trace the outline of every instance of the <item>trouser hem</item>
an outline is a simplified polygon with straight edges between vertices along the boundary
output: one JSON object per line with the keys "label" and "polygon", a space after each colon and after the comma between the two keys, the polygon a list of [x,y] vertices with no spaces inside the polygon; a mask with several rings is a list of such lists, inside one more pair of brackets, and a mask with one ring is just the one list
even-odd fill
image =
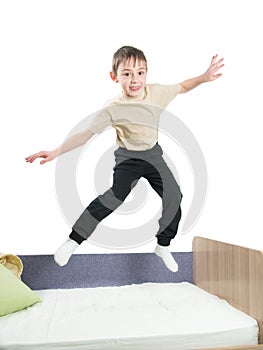
{"label": "trouser hem", "polygon": [[168,247],[170,245],[171,239],[167,239],[163,238],[159,239],[157,237],[157,241],[158,245]]}
{"label": "trouser hem", "polygon": [[69,238],[73,240],[80,245],[85,239],[86,238],[84,238],[76,232],[73,229],[71,233],[69,236]]}

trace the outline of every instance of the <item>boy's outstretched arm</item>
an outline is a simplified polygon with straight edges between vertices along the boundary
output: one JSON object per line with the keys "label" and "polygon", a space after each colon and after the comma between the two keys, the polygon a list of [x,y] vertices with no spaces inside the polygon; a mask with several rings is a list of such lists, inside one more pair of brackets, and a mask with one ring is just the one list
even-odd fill
{"label": "boy's outstretched arm", "polygon": [[61,154],[65,153],[85,144],[88,140],[92,138],[94,134],[88,129],[86,129],[86,130],[80,133],[73,135],[66,140],[62,145],[55,149],[51,151],[41,151],[37,153],[31,155],[25,158],[26,162],[32,163],[33,162],[38,158],[44,158],[40,162],[41,165],[46,163],[47,162],[51,161]]}
{"label": "boy's outstretched arm", "polygon": [[224,66],[223,62],[224,58],[218,59],[218,55],[214,55],[212,59],[210,64],[207,70],[202,75],[189,79],[186,80],[181,83],[180,82],[181,88],[181,93],[185,93],[193,89],[203,83],[208,82],[214,81],[222,75],[222,73],[217,73],[219,69],[220,69]]}

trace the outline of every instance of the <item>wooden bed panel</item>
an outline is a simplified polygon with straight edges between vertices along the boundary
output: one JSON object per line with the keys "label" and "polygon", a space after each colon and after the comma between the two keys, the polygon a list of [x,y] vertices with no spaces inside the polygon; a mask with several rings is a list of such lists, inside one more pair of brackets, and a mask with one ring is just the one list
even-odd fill
{"label": "wooden bed panel", "polygon": [[[194,281],[197,286],[228,301],[233,306],[250,315],[258,321],[259,327],[259,344],[263,344],[263,252],[234,245],[199,237],[195,237],[193,241]],[[241,349],[251,349],[249,347]],[[257,347],[262,349],[262,346]]]}

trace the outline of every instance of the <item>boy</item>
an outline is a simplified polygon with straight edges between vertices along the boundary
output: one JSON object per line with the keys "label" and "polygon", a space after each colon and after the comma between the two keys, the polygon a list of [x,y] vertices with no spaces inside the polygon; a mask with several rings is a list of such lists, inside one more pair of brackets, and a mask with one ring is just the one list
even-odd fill
{"label": "boy", "polygon": [[179,84],[170,85],[146,84],[147,68],[147,61],[143,51],[130,46],[123,46],[114,53],[110,75],[112,80],[120,85],[122,89],[122,94],[113,100],[95,116],[86,130],[69,138],[59,147],[52,151],[42,151],[27,157],[26,161],[31,163],[38,158],[45,158],[39,164],[43,164],[54,159],[59,155],[69,151],[84,144],[96,133],[102,132],[106,127],[111,126],[116,129],[117,143],[119,147],[115,152],[116,163],[114,170],[112,187],[103,194],[97,197],[84,211],[74,225],[68,240],[55,252],[54,259],[58,265],[64,266],[77,247],[92,234],[98,223],[115,210],[125,199],[141,177],[146,178],[154,189],[162,199],[163,210],[159,223],[159,229],[156,235],[157,241],[155,252],[163,261],[169,270],[174,272],[178,271],[178,266],[168,248],[171,241],[176,235],[181,215],[181,210],[180,206],[182,195],[178,185],[162,156],[162,150],[158,143],[158,125],[161,112],[179,93],[185,93],[203,83],[212,81],[220,77],[221,73],[215,73],[225,64],[222,64],[223,59],[217,59],[217,55],[213,56],[211,63],[206,72],[197,77],[186,80]]}

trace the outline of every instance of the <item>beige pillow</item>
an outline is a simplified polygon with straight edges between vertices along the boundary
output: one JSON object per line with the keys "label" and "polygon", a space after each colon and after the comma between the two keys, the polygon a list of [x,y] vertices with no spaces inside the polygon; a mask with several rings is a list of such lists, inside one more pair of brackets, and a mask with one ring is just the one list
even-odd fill
{"label": "beige pillow", "polygon": [[12,254],[4,254],[0,252],[0,263],[16,276],[16,277],[20,279],[23,269],[23,264],[20,258]]}

